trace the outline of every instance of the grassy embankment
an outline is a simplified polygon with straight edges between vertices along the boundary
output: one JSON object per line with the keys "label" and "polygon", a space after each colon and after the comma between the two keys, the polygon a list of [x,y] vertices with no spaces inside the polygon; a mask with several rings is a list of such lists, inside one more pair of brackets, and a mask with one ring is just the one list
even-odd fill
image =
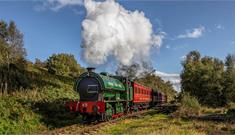
{"label": "grassy embankment", "polygon": [[73,124],[79,122],[79,118],[71,115],[66,111],[64,105],[66,101],[79,98],[77,93],[73,91],[74,79],[69,77],[61,76],[51,75],[47,73],[46,69],[40,68],[36,68],[32,66],[27,69],[29,73],[33,76],[31,82],[32,80],[32,89],[17,91],[13,93],[9,94],[0,95],[0,134],[24,134],[37,133],[43,130],[51,129],[65,126]]}

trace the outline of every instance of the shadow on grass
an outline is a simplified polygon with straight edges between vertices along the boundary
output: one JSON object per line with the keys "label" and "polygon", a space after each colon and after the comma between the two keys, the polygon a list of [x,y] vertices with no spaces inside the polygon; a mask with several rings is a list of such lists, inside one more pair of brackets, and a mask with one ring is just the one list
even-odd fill
{"label": "shadow on grass", "polygon": [[62,82],[64,84],[73,85],[73,84],[75,81],[75,79],[71,77],[67,76],[57,75],[49,74],[47,70],[43,68],[36,67],[34,67],[40,71],[28,71],[24,70],[27,84],[27,87],[25,88],[31,88],[29,89],[45,87],[51,86],[56,88],[60,88],[61,86],[59,82]]}
{"label": "shadow on grass", "polygon": [[[26,75],[27,75],[29,87],[33,89],[34,87],[39,88],[47,86],[51,86],[56,88],[60,88],[60,84],[59,86],[58,83],[51,79],[53,77],[49,77],[49,76],[45,74],[45,76],[43,73],[33,72],[27,72]],[[45,79],[46,78],[48,79]]]}
{"label": "shadow on grass", "polygon": [[208,114],[210,115],[195,116],[183,117],[183,119],[193,120],[206,121],[222,122],[225,122],[229,120],[227,119],[226,118],[226,114]]}
{"label": "shadow on grass", "polygon": [[35,103],[32,107],[33,111],[41,116],[41,120],[49,129],[60,128],[62,127],[71,125],[81,123],[81,117],[78,116],[78,115],[70,113],[66,108],[65,105],[66,101],[68,101],[68,99],[62,99],[51,102],[47,102],[43,101]]}

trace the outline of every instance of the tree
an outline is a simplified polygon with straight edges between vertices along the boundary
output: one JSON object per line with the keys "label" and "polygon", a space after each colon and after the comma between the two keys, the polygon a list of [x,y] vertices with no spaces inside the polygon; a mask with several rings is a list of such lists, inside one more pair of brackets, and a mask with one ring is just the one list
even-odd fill
{"label": "tree", "polygon": [[198,62],[200,60],[201,56],[199,52],[197,51],[193,51],[189,52],[190,53],[186,56],[186,60],[189,62],[191,61],[194,62]]}
{"label": "tree", "polygon": [[23,35],[17,28],[14,22],[12,21],[8,24],[4,21],[1,20],[0,23],[0,89],[3,91],[7,91],[21,87],[22,87],[26,86],[25,79],[26,78],[24,74],[25,70],[24,69],[26,64],[25,55],[26,57],[26,52],[23,46],[24,45],[23,40]]}
{"label": "tree", "polygon": [[[223,106],[225,103],[225,99],[223,95],[223,79],[224,65],[222,61],[216,58],[209,57],[205,57],[201,59],[202,65],[203,63],[203,68],[201,69],[201,73],[199,89],[200,87],[202,92],[203,90],[203,95],[200,95],[200,100],[202,104],[206,105],[215,106],[213,107],[219,106]],[[218,100],[215,100],[216,99]]]}
{"label": "tree", "polygon": [[82,73],[84,70],[77,62],[74,56],[70,54],[60,53],[62,54],[54,54],[50,57],[48,58],[47,63],[48,72],[54,74],[61,75],[65,75],[76,76]]}
{"label": "tree", "polygon": [[227,102],[235,102],[235,75],[235,56],[230,54],[226,57],[225,63],[226,69],[224,75],[224,91],[223,91],[225,96],[227,100]]}
{"label": "tree", "polygon": [[200,103],[204,105],[214,106],[221,106],[225,104],[225,98],[223,92],[223,81],[224,65],[222,61],[218,59],[210,57],[205,57],[201,58],[199,52],[195,51],[188,53],[186,60],[182,63],[183,67],[183,72],[182,70],[181,77],[182,91],[188,93],[192,96],[194,96],[198,99]]}
{"label": "tree", "polygon": [[150,62],[143,61],[140,63],[136,63],[129,65],[119,65],[116,71],[116,74],[119,75],[128,77],[132,79],[142,77],[147,75],[148,74],[153,72],[154,71],[155,71],[152,66]]}
{"label": "tree", "polygon": [[16,27],[15,23],[12,21],[11,21],[8,27],[7,32],[8,30],[7,43],[8,43],[11,50],[11,55],[9,56],[13,59],[20,59],[25,58],[26,54],[26,51],[24,47],[23,48],[24,44],[23,39],[23,35]]}
{"label": "tree", "polygon": [[7,23],[5,21],[1,20],[0,21],[0,37],[1,39],[6,40],[6,38],[8,34],[7,27]]}
{"label": "tree", "polygon": [[44,67],[42,68],[46,67],[46,63],[37,58],[36,57],[34,65],[37,67]]}
{"label": "tree", "polygon": [[116,71],[117,76],[118,75],[125,76],[132,79],[136,78],[137,76],[138,71],[140,67],[141,66],[137,64],[133,64],[129,66],[121,65],[119,65],[117,70]]}
{"label": "tree", "polygon": [[[181,80],[182,90],[191,94],[192,95],[196,95],[198,93],[197,88],[199,85],[199,80],[198,82],[200,76],[200,72],[195,71],[203,66],[202,65],[200,61],[200,53],[197,51],[191,51],[186,57],[185,61],[182,62],[183,70],[181,74]],[[199,93],[201,93],[200,91]]]}

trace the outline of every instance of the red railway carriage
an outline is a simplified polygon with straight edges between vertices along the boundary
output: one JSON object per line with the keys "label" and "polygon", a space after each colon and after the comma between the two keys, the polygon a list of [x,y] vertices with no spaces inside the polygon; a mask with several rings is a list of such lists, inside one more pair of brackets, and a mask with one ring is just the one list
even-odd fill
{"label": "red railway carriage", "polygon": [[133,100],[134,108],[139,110],[144,109],[149,107],[151,102],[152,102],[152,89],[148,87],[142,85],[135,82],[132,82],[133,92]]}
{"label": "red railway carriage", "polygon": [[151,88],[141,85],[135,82],[134,81],[132,85],[133,85],[134,92],[133,97],[134,95],[133,102],[136,103],[146,103],[151,102],[151,96],[152,92]]}
{"label": "red railway carriage", "polygon": [[163,104],[167,102],[167,96],[163,93],[162,92],[158,92],[158,102],[159,104]]}
{"label": "red railway carriage", "polygon": [[154,106],[157,105],[161,105],[167,102],[167,97],[164,93],[157,91],[153,90],[152,98],[152,102]]}

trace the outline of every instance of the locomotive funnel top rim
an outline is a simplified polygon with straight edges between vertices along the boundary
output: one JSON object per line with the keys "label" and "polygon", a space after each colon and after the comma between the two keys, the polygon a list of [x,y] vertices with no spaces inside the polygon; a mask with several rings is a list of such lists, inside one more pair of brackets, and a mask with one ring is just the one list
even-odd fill
{"label": "locomotive funnel top rim", "polygon": [[94,72],[95,70],[95,68],[93,67],[88,67],[86,68],[88,72]]}

